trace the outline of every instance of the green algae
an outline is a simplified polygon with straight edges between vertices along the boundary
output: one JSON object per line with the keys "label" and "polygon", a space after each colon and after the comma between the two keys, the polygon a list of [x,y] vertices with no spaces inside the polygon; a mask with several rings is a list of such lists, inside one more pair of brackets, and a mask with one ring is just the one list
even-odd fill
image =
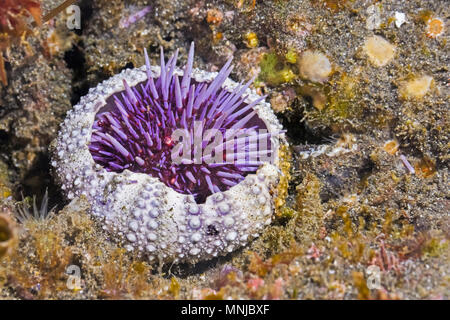
{"label": "green algae", "polygon": [[279,58],[276,53],[268,53],[264,55],[264,56],[260,64],[261,72],[259,73],[258,80],[266,83],[271,86],[277,86],[281,84],[290,82],[294,80],[296,76],[292,70],[284,62],[284,61]]}

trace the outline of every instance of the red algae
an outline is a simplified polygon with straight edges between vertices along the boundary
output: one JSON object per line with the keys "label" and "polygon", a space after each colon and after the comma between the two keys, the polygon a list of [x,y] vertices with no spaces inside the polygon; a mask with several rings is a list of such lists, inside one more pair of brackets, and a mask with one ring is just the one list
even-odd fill
{"label": "red algae", "polygon": [[4,86],[8,84],[6,72],[4,62],[5,64],[3,54],[9,46],[10,38],[18,38],[30,30],[26,20],[30,17],[34,19],[37,25],[42,25],[41,12],[41,6],[39,1],[31,0],[2,0],[0,3],[0,36],[2,40],[0,43],[0,79]]}

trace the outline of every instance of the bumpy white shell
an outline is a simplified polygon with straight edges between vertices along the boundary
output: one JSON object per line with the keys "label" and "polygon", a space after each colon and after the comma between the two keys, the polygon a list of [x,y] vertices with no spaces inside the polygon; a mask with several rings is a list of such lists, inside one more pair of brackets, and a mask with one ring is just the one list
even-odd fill
{"label": "bumpy white shell", "polygon": [[[121,173],[109,172],[94,162],[88,147],[96,114],[106,103],[106,99],[113,94],[124,90],[123,79],[132,87],[147,79],[145,66],[140,68],[125,70],[91,89],[68,114],[61,127],[58,137],[51,146],[53,156],[52,163],[56,177],[69,200],[82,195],[86,196],[91,204],[92,214],[104,221],[104,228],[129,251],[137,250],[151,261],[163,263],[172,262],[189,262],[193,263],[229,253],[244,245],[259,235],[265,226],[271,223],[273,211],[273,200],[271,191],[277,183],[281,173],[278,167],[278,152],[281,143],[285,143],[284,134],[272,137],[272,145],[276,155],[273,163],[266,163],[259,168],[256,174],[247,175],[245,180],[226,191],[210,195],[204,204],[197,205],[191,195],[180,194],[153,177],[143,173],[136,173],[126,170]],[[263,101],[254,108],[271,133],[275,133],[282,129],[269,104]],[[194,69],[191,76],[198,82],[213,80],[217,74]],[[239,84],[227,78],[222,87],[230,91]],[[248,103],[260,97],[253,90],[247,89]],[[160,67],[152,67],[152,77],[159,77]],[[177,69],[175,74],[182,75],[184,71]]]}

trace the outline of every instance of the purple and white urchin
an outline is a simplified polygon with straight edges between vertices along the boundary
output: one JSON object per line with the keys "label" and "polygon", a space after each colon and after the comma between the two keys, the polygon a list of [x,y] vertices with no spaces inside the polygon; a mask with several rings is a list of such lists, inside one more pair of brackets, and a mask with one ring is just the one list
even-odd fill
{"label": "purple and white urchin", "polygon": [[273,211],[273,187],[277,184],[280,174],[278,152],[281,144],[286,143],[282,129],[269,104],[249,88],[252,81],[240,85],[228,78],[232,68],[230,59],[218,73],[193,69],[194,49],[192,44],[185,69],[176,68],[177,52],[166,63],[162,51],[160,67],[151,66],[145,51],[146,64],[140,68],[123,71],[90,90],[68,114],[52,147],[54,173],[68,199],[84,195],[90,201],[92,214],[103,220],[105,228],[130,251],[136,250],[151,261],[170,262],[195,262],[232,252],[258,235],[271,220]]}

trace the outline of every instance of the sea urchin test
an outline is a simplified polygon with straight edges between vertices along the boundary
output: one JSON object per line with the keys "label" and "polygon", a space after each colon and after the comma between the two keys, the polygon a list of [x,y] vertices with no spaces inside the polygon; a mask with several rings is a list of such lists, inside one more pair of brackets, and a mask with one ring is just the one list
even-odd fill
{"label": "sea urchin test", "polygon": [[52,144],[52,164],[56,178],[68,199],[85,196],[91,204],[91,213],[103,222],[104,228],[128,250],[137,252],[151,261],[168,262],[196,262],[232,252],[260,234],[266,224],[270,224],[273,212],[273,192],[280,176],[278,152],[285,140],[281,126],[265,99],[249,88],[252,82],[238,84],[228,78],[232,70],[231,59],[216,73],[193,69],[194,49],[193,43],[184,69],[176,68],[177,52],[166,62],[162,50],[160,67],[152,66],[145,51],[146,64],[140,68],[126,70],[91,89],[68,114],[61,127],[58,137]]}

